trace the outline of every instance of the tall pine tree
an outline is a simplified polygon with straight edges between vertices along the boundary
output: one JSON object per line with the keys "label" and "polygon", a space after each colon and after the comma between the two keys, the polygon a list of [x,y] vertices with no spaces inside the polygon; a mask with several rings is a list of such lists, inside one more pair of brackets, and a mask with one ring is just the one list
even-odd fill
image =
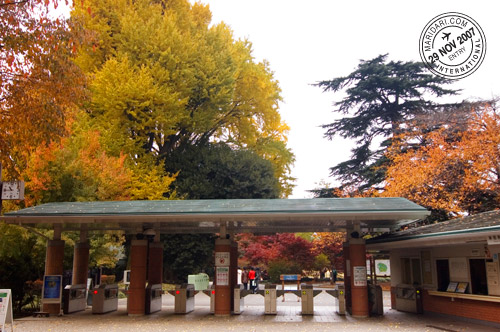
{"label": "tall pine tree", "polygon": [[336,136],[356,140],[356,145],[352,150],[351,158],[331,168],[331,174],[340,180],[344,187],[349,187],[361,191],[371,188],[377,189],[385,177],[387,161],[385,153],[393,137],[405,130],[407,121],[419,114],[430,111],[439,105],[428,99],[431,95],[438,97],[456,94],[456,90],[446,89],[442,86],[453,81],[433,75],[428,72],[423,63],[417,62],[387,61],[387,53],[370,60],[362,60],[355,71],[346,76],[318,82],[316,85],[325,91],[345,92],[346,96],[335,104],[334,112],[342,114],[343,117],[331,123],[321,126],[326,129],[325,137],[332,139]]}

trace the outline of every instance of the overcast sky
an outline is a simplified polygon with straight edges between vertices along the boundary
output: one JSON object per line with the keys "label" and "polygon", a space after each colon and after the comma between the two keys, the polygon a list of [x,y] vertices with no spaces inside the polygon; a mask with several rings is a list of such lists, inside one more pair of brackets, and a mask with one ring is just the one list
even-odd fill
{"label": "overcast sky", "polygon": [[332,111],[332,103],[341,99],[342,94],[324,93],[318,88],[310,85],[318,81],[347,75],[355,69],[361,59],[367,60],[389,52],[389,60],[420,61],[418,41],[423,28],[434,17],[446,12],[460,12],[473,18],[483,29],[487,43],[486,57],[480,68],[468,77],[457,81],[452,87],[464,90],[455,100],[500,96],[500,86],[497,80],[500,73],[500,5],[499,1],[357,1],[311,0],[307,1],[283,0],[202,0],[201,2],[209,5],[213,16],[213,23],[225,22],[233,29],[235,38],[246,38],[253,43],[254,56],[258,60],[267,59],[282,90],[284,101],[280,106],[280,113],[290,127],[289,146],[297,156],[292,175],[297,178],[292,198],[312,197],[306,190],[315,188],[320,180],[335,183],[329,175],[329,168],[349,157],[352,144],[338,138],[330,142],[323,136],[324,130],[318,126],[334,121],[336,115]]}

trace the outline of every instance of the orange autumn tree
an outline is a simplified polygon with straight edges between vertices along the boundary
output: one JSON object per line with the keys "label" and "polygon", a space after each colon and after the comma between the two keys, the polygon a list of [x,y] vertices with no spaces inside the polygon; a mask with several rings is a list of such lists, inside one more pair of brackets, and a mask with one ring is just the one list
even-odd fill
{"label": "orange autumn tree", "polygon": [[70,59],[77,43],[73,37],[65,21],[54,17],[54,8],[64,1],[52,0],[34,0],[26,1],[0,0],[0,159],[6,171],[4,175],[8,178],[18,177],[25,167],[30,154],[40,143],[58,139],[66,134],[66,122],[73,112],[77,103],[84,97],[84,78],[79,69]]}
{"label": "orange autumn tree", "polygon": [[125,153],[115,157],[107,153],[101,141],[101,135],[96,131],[84,131],[75,133],[69,138],[64,139],[57,143],[53,142],[47,145],[42,144],[31,154],[27,168],[23,175],[26,182],[26,193],[25,202],[27,206],[56,201],[98,201],[144,199],[165,199],[164,195],[168,187],[175,178],[174,176],[165,176],[163,172],[158,171],[159,166],[143,164],[136,168]]}
{"label": "orange autumn tree", "polygon": [[500,207],[500,116],[494,104],[484,103],[472,106],[466,114],[463,126],[440,125],[429,131],[429,126],[421,125],[401,136],[397,142],[390,148],[388,156],[392,162],[388,169],[385,190],[381,196],[400,196],[405,197],[434,211],[440,211],[445,213],[445,217],[462,213],[474,213],[491,210]]}
{"label": "orange autumn tree", "polygon": [[326,256],[330,263],[329,270],[331,271],[334,269],[343,270],[343,244],[345,241],[346,235],[342,232],[317,232],[313,234],[313,253],[317,256],[322,254]]}

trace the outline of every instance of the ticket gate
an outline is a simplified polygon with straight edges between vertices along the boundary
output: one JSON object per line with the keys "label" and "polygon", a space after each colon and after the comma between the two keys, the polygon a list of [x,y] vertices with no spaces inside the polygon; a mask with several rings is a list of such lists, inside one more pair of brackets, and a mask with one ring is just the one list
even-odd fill
{"label": "ticket gate", "polygon": [[335,290],[326,290],[326,293],[338,299],[338,307],[337,314],[341,315],[345,315],[346,308],[345,293],[345,286],[343,285],[337,285]]}
{"label": "ticket gate", "polygon": [[161,311],[162,305],[162,295],[163,291],[162,288],[162,284],[153,284],[147,286],[146,291],[145,313],[147,314],[151,314],[156,312]]}
{"label": "ticket gate", "polygon": [[109,285],[101,285],[94,288],[92,292],[93,296],[93,300],[92,311],[93,314],[102,314],[114,311],[116,311],[118,307],[118,285],[114,284]]}
{"label": "ticket gate", "polygon": [[243,285],[237,284],[239,285],[235,285],[234,292],[234,304],[233,313],[236,314],[241,314],[244,310],[244,298],[247,294],[243,289]]}
{"label": "ticket gate", "polygon": [[400,284],[396,286],[396,310],[414,313],[423,313],[422,296],[422,290],[419,288],[412,285]]}
{"label": "ticket gate", "polygon": [[277,294],[276,285],[274,284],[266,284],[264,290],[265,313],[267,315],[276,315],[277,313]]}
{"label": "ticket gate", "polygon": [[87,290],[85,284],[80,284],[76,285],[69,285],[64,288],[63,293],[63,310],[64,314],[68,314],[76,312],[85,310],[87,306],[87,296],[86,298]]}
{"label": "ticket gate", "polygon": [[169,293],[175,296],[174,312],[177,314],[186,314],[194,310],[195,300],[194,298],[195,294],[194,284],[186,284],[176,285],[176,289],[173,291],[169,291]]}
{"label": "ticket gate", "polygon": [[210,297],[210,313],[213,314],[215,313],[215,285],[212,285],[210,289],[203,290],[203,293]]}
{"label": "ticket gate", "polygon": [[314,290],[312,285],[303,284],[301,285],[300,296],[302,307],[302,315],[313,315],[314,313],[314,297],[321,293],[323,291],[318,290]]}

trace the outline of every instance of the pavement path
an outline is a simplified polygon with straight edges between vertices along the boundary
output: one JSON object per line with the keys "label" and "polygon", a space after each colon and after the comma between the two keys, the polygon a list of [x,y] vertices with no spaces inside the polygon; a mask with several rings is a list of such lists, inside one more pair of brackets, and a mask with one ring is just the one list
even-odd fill
{"label": "pavement path", "polygon": [[[433,332],[446,331],[450,332],[459,331],[483,332],[498,331],[500,329],[467,322],[458,321],[454,319],[425,315],[420,315],[397,312],[386,306],[384,316],[364,319],[356,319],[349,316],[340,316],[336,314],[335,299],[326,293],[322,293],[315,298],[315,316],[304,316],[300,314],[301,308],[296,296],[292,294],[287,294],[285,303],[278,298],[278,315],[264,315],[264,298],[259,295],[248,295],[245,299],[245,311],[240,315],[235,315],[228,317],[215,317],[209,313],[209,297],[202,293],[198,293],[195,298],[195,310],[187,315],[176,315],[173,311],[174,296],[164,295],[162,299],[162,311],[149,316],[135,317],[127,317],[125,298],[120,300],[118,311],[102,315],[92,315],[91,309],[61,317],[39,318],[28,317],[14,321],[14,331],[33,332],[133,332],[139,331],[156,332],[164,331],[173,332],[222,332],[226,331],[249,332],[284,332],[345,331],[354,332],[363,331],[424,331]],[[387,291],[383,297],[388,298]],[[386,304],[390,302],[383,300]]]}

